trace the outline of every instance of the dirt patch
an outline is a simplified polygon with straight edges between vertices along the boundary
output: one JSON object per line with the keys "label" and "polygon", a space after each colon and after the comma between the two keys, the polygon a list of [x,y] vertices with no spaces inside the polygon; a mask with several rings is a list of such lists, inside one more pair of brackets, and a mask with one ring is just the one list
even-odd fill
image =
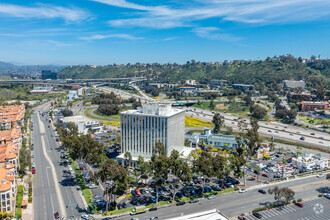
{"label": "dirt patch", "polygon": [[217,104],[216,107],[217,109],[222,110],[227,110],[229,106],[230,105],[226,105],[226,107],[222,102],[221,104]]}

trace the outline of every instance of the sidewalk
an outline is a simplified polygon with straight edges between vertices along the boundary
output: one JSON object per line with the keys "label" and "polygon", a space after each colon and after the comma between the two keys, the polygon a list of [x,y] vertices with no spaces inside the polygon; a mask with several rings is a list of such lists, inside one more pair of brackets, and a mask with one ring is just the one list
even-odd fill
{"label": "sidewalk", "polygon": [[33,220],[33,203],[29,203],[26,209],[22,209],[22,220]]}

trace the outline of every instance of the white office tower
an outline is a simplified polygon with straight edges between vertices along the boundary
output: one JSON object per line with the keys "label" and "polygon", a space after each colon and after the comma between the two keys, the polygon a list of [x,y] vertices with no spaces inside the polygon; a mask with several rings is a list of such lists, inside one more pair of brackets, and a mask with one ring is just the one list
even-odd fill
{"label": "white office tower", "polygon": [[156,142],[162,142],[165,146],[166,153],[168,154],[171,146],[184,146],[185,118],[184,110],[172,108],[170,104],[156,103],[158,104],[144,104],[136,110],[130,110],[120,113],[121,117],[122,149],[122,153],[130,152],[133,157],[143,156],[147,160],[151,158],[154,146]]}

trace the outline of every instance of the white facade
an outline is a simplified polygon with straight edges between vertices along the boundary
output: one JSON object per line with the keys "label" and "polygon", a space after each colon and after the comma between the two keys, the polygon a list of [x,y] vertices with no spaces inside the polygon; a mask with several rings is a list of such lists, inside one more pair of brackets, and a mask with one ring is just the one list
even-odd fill
{"label": "white facade", "polygon": [[78,129],[78,132],[83,134],[87,134],[89,129],[91,129],[95,132],[102,132],[103,130],[103,123],[99,122],[100,121],[90,119],[84,116],[79,115],[77,116],[64,117],[59,120],[62,121],[66,126],[66,123],[71,122],[75,123]]}
{"label": "white facade", "polygon": [[313,168],[324,169],[328,168],[329,166],[329,159],[325,157],[324,157],[320,154],[314,154],[316,155],[304,153],[302,155],[297,158],[292,158],[292,163],[297,166],[298,169],[303,170],[312,170]]}
{"label": "white facade", "polygon": [[77,91],[69,91],[68,98],[69,101],[72,101],[78,98],[78,96]]}
{"label": "white facade", "polygon": [[123,155],[127,151],[131,153],[132,157],[137,157],[140,155],[146,159],[150,159],[156,142],[160,142],[164,144],[167,154],[170,146],[184,146],[185,115],[183,110],[176,109],[172,108],[170,104],[144,104],[137,110],[131,110],[120,113],[121,117],[122,151]]}

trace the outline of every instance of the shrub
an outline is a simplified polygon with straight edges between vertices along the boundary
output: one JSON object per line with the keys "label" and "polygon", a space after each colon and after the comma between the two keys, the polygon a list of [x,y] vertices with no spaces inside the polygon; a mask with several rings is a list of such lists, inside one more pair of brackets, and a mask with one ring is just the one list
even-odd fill
{"label": "shrub", "polygon": [[21,208],[18,208],[17,211],[17,219],[20,219],[22,216],[22,212]]}
{"label": "shrub", "polygon": [[253,212],[257,212],[266,210],[268,208],[266,207],[260,207],[255,209],[254,208]]}
{"label": "shrub", "polygon": [[319,194],[318,197],[323,197],[323,194]]}
{"label": "shrub", "polygon": [[291,202],[296,203],[296,200],[295,199]]}
{"label": "shrub", "polygon": [[301,202],[303,200],[300,198],[296,201]]}
{"label": "shrub", "polygon": [[28,200],[29,203],[32,203],[32,197],[29,197]]}

